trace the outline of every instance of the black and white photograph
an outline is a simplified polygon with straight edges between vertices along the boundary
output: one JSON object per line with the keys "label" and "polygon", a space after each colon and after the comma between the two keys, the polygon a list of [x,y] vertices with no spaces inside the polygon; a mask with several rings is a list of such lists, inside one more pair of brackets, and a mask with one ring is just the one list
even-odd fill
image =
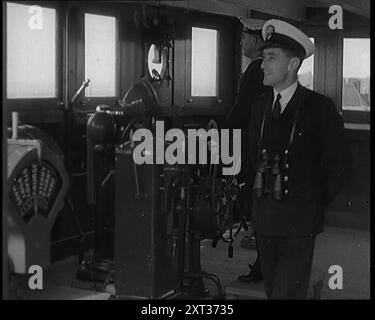
{"label": "black and white photograph", "polygon": [[193,315],[206,317],[233,316],[246,309],[243,300],[371,300],[370,149],[370,77],[371,71],[370,0],[194,0],[102,1],[2,1],[3,22],[2,151],[3,156],[2,259],[2,300],[123,300],[137,320],[145,316],[176,318]]}

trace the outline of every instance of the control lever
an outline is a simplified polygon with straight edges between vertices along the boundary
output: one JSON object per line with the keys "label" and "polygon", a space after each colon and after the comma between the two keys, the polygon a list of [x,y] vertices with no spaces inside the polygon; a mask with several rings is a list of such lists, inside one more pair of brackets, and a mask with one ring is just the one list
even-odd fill
{"label": "control lever", "polygon": [[89,79],[85,80],[87,81],[83,81],[82,85],[80,87],[74,95],[70,102],[71,106],[72,105],[82,92],[85,88],[89,86],[91,80]]}
{"label": "control lever", "polygon": [[216,248],[219,238],[217,237],[216,236],[213,240],[212,245],[210,245],[214,248]]}
{"label": "control lever", "polygon": [[113,170],[110,170],[108,174],[102,182],[101,185],[102,187],[106,187],[105,186],[109,180],[115,172],[115,170],[111,169]]}
{"label": "control lever", "polygon": [[136,192],[135,197],[137,200],[141,200],[143,198],[140,192],[140,188],[138,172],[136,163],[134,162],[133,161],[133,166],[134,170],[135,180]]}
{"label": "control lever", "polygon": [[[140,191],[139,174],[138,176],[137,164],[133,161],[132,160],[133,165],[135,181],[136,192],[135,196],[136,200],[142,200],[143,198],[143,196]],[[135,144],[134,145],[133,134],[133,130],[131,129],[129,133],[130,145],[131,149],[134,150]]]}
{"label": "control lever", "polygon": [[229,258],[233,258],[233,245],[231,241],[228,247],[228,256]]}

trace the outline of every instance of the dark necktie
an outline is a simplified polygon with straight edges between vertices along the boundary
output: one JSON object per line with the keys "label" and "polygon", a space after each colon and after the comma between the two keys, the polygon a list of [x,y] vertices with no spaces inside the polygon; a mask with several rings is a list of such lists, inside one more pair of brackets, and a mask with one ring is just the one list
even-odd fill
{"label": "dark necktie", "polygon": [[276,120],[281,116],[281,107],[280,103],[281,95],[280,92],[277,96],[272,112],[273,119]]}

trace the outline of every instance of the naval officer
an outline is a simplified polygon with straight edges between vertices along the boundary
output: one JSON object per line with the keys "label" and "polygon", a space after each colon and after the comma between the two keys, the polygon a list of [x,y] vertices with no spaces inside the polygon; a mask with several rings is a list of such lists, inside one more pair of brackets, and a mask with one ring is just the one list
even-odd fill
{"label": "naval officer", "polygon": [[345,180],[348,155],[343,133],[343,121],[331,99],[301,86],[298,82],[297,73],[303,61],[314,53],[314,45],[305,34],[293,26],[283,21],[273,19],[267,21],[262,27],[262,35],[264,39],[262,69],[264,73],[263,84],[274,89],[259,96],[254,103],[252,108],[249,133],[250,141],[250,154],[256,175],[253,190],[253,226],[257,236],[260,263],[268,299],[306,299],[311,269],[316,235],[323,231],[324,209],[340,190]]}

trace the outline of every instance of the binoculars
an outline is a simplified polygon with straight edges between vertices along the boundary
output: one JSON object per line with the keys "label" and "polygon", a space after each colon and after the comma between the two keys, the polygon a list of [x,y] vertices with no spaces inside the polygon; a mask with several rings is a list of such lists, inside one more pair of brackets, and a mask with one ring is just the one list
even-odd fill
{"label": "binoculars", "polygon": [[281,163],[282,159],[279,153],[275,153],[271,158],[266,149],[262,149],[260,155],[259,159],[259,163],[257,167],[253,189],[257,196],[257,197],[261,197],[264,195],[270,195],[272,194],[275,200],[282,200],[284,192],[283,191],[283,183],[282,185],[283,176],[282,169],[288,168],[286,161],[287,149],[285,152],[285,157],[283,163]]}

